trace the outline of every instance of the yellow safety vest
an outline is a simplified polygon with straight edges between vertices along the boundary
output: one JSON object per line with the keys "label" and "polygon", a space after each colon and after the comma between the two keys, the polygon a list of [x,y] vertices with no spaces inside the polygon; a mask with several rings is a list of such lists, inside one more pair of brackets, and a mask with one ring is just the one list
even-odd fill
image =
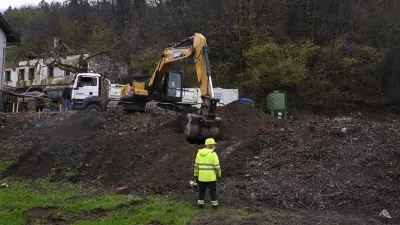
{"label": "yellow safety vest", "polygon": [[198,180],[202,182],[211,182],[215,181],[220,178],[221,178],[221,171],[219,161],[219,159],[217,155],[214,151],[214,149],[203,148],[205,149],[200,149],[197,154],[194,166],[194,176],[198,177]]}

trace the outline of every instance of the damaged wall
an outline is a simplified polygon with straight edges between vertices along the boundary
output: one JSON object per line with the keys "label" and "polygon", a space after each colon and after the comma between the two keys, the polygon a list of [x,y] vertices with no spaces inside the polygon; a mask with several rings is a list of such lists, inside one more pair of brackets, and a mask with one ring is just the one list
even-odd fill
{"label": "damaged wall", "polygon": [[[51,64],[54,60],[53,58],[49,58],[45,59],[36,59],[21,61],[14,68],[9,64],[5,70],[5,85],[13,87],[20,87],[36,85],[57,84],[64,84],[69,83],[74,79],[74,74],[68,71],[59,69]],[[92,70],[97,73],[104,75],[113,82],[117,82],[122,77],[126,76],[128,66],[123,63],[114,61],[108,57],[105,56],[101,57],[92,58],[88,63],[89,70]],[[62,62],[67,64],[74,65],[78,63],[80,55],[73,55],[62,58]],[[88,57],[90,55],[85,53],[84,57]]]}
{"label": "damaged wall", "polygon": [[[60,69],[51,64],[55,60],[51,58],[46,59],[36,59],[21,61],[19,62],[17,67],[14,68],[8,67],[5,69],[6,85],[14,87],[21,87],[34,85],[57,84],[61,84],[71,82],[73,78],[73,74],[71,72]],[[79,58],[79,54],[74,56],[67,56],[61,60],[65,63],[72,64],[76,64]],[[6,80],[8,75],[10,79]]]}

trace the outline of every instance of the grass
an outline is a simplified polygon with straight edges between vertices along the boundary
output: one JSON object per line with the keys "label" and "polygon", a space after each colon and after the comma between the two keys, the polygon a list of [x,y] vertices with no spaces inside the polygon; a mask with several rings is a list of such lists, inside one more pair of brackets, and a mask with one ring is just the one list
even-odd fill
{"label": "grass", "polygon": [[97,197],[93,197],[88,199],[84,199],[75,201],[71,204],[63,204],[63,205],[67,211],[72,212],[90,211],[95,209],[110,210],[111,210],[128,203],[128,199],[124,196],[118,195],[105,195],[103,196]]}
{"label": "grass", "polygon": [[388,172],[389,175],[393,177],[400,177],[400,170],[392,170]]}
{"label": "grass", "polygon": [[[45,223],[52,219],[62,219],[72,223],[84,225],[85,224],[147,224],[153,221],[159,221],[164,224],[179,225],[188,224],[197,211],[196,208],[186,202],[175,202],[166,197],[150,197],[143,199],[135,198],[129,199],[124,196],[109,193],[97,194],[98,190],[94,189],[85,189],[81,186],[68,183],[52,183],[46,180],[38,181],[4,181],[10,184],[10,188],[0,189],[0,225],[6,224],[9,225],[25,224],[30,220],[38,221]],[[46,215],[41,218],[33,218],[28,215],[29,210],[37,207],[49,209]],[[102,212],[97,216],[82,216],[81,212],[92,212],[96,211]]]}
{"label": "grass", "polygon": [[14,210],[10,212],[6,210],[2,210],[4,211],[0,211],[0,225],[24,225],[25,223],[25,217],[22,211],[23,210]]}
{"label": "grass", "polygon": [[[242,208],[241,210],[222,207],[216,211],[208,206],[203,210],[199,210],[194,205],[187,202],[180,202],[174,201],[167,197],[128,198],[122,195],[116,195],[109,192],[96,190],[95,188],[84,188],[81,186],[68,183],[52,183],[47,180],[40,180],[36,181],[2,181],[10,184],[10,188],[0,189],[0,225],[21,225],[29,223],[34,224],[52,224],[53,220],[63,220],[69,224],[82,225],[123,225],[125,224],[146,225],[150,223],[157,224],[182,225],[191,224],[195,225],[207,223],[212,224],[239,224],[243,222],[251,224],[257,221],[263,221],[267,224],[276,224],[287,219],[293,218],[293,215],[287,214],[281,214],[277,212],[257,213],[250,213]],[[39,211],[42,215],[35,215]]]}
{"label": "grass", "polygon": [[65,203],[65,200],[70,197],[78,195],[84,195],[82,187],[66,183],[51,183],[47,181],[43,181],[31,182],[33,181],[23,182],[12,182],[9,188],[4,189],[0,191],[0,209],[5,208],[15,208],[25,210],[35,207],[39,207],[60,206]]}
{"label": "grass", "polygon": [[8,144],[4,146],[4,151],[0,153],[3,155],[1,156],[7,158],[7,160],[4,160],[0,161],[0,173],[4,171],[10,166],[14,163],[11,159],[10,155],[11,157],[13,150],[13,146],[9,144]]}
{"label": "grass", "polygon": [[128,211],[124,210],[118,211],[113,211],[109,213],[107,217],[100,220],[94,221],[80,221],[74,224],[79,225],[93,225],[98,224],[103,225],[138,224],[148,224],[153,221],[158,221],[164,224],[177,225],[181,225],[188,224],[193,216],[196,214],[196,208],[184,202],[173,202],[165,198],[151,198],[149,202],[132,208]]}
{"label": "grass", "polygon": [[14,145],[7,143],[9,144],[0,144],[0,149],[3,151],[0,151],[0,173],[1,173],[7,170],[8,168],[16,163],[18,158],[24,151]]}
{"label": "grass", "polygon": [[0,173],[4,172],[7,168],[13,164],[15,162],[8,162],[0,161]]}

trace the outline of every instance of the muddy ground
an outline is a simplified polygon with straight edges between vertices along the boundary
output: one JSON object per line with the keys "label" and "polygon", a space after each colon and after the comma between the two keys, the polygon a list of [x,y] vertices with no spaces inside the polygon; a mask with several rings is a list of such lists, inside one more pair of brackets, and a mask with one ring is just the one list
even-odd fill
{"label": "muddy ground", "polygon": [[[331,118],[312,116],[303,116],[301,120],[284,121],[274,119],[246,104],[234,103],[217,110],[223,121],[222,135],[218,142],[218,149],[224,178],[219,182],[220,202],[231,207],[249,208],[260,211],[277,208],[295,212],[306,211],[300,222],[308,221],[312,225],[319,218],[326,218],[334,224],[340,224],[348,218],[349,224],[400,224],[400,138],[400,121],[373,121],[362,119],[356,116]],[[126,114],[119,112],[111,112],[100,114],[89,112],[74,112],[58,114],[44,114],[39,120],[35,113],[13,114],[0,114],[0,162],[8,162],[2,171],[1,177],[34,178],[48,177],[54,180],[66,179],[75,182],[87,182],[94,185],[109,187],[129,186],[132,192],[139,195],[154,194],[173,194],[177,197],[195,200],[197,194],[188,188],[188,182],[193,176],[192,163],[194,155],[201,146],[188,144],[180,129],[180,120],[173,116],[155,116],[140,114]],[[393,218],[389,219],[379,218],[379,214],[383,209],[387,210]]]}

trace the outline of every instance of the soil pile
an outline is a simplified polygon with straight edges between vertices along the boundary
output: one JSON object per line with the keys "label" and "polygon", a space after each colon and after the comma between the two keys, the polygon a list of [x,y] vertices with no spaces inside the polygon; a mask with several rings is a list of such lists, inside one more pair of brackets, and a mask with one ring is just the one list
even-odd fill
{"label": "soil pile", "polygon": [[[100,179],[104,183],[119,185],[130,185],[131,189],[145,193],[151,193],[164,194],[172,192],[182,194],[188,193],[188,182],[193,176],[193,161],[198,149],[203,146],[188,144],[178,125],[182,120],[173,116],[166,117],[145,115],[144,114],[128,115],[109,114],[107,120],[114,122],[108,124],[101,138],[95,137],[98,150],[87,154],[85,161],[91,166],[81,169],[80,173],[87,174],[90,179]],[[230,164],[226,162],[231,152],[238,152],[237,156],[241,156],[247,152],[237,150],[246,143],[247,137],[257,134],[261,124],[268,120],[263,115],[253,118],[249,112],[256,113],[254,109],[245,109],[241,103],[235,103],[229,109],[220,108],[218,112],[224,120],[225,128],[233,125],[225,122],[225,117],[233,122],[235,127],[242,127],[246,129],[227,129],[222,131],[225,135],[219,140],[218,151],[225,156],[221,160],[224,168],[242,168],[246,161],[245,156]]]}
{"label": "soil pile", "polygon": [[[50,116],[44,118],[40,121],[36,121],[33,127],[22,135],[14,136],[3,142],[3,145],[12,145],[13,151],[19,151],[18,157],[2,176],[8,176],[12,175],[27,178],[36,178],[50,175],[55,179],[67,178],[73,181],[90,180],[95,180],[109,186],[130,185],[132,190],[161,194],[173,192],[183,193],[188,191],[188,182],[193,176],[193,159],[197,151],[201,146],[188,144],[179,126],[181,119],[174,116],[154,116],[137,113],[133,114],[115,113],[98,114],[91,112],[78,112],[70,115],[66,114],[55,116],[56,120]],[[247,151],[236,151],[242,146],[247,145],[247,138],[258,133],[261,128],[265,127],[266,121],[271,120],[245,104],[235,103],[225,108],[219,108],[218,112],[224,121],[223,138],[218,140],[222,163],[229,171],[227,175],[232,174],[243,166],[236,165],[245,163]],[[223,163],[233,151],[238,159],[232,163]],[[12,144],[21,142],[30,143],[28,146],[18,147]]]}
{"label": "soil pile", "polygon": [[[218,142],[217,154],[219,154],[224,178],[219,182],[221,203],[247,206],[262,205],[295,209],[319,209],[350,210],[377,216],[382,209],[387,209],[394,218],[393,222],[399,222],[400,194],[400,151],[398,147],[400,143],[400,122],[375,122],[352,118],[330,118],[314,117],[306,118],[302,121],[290,121],[276,120],[245,104],[236,102],[217,109],[218,114],[223,120],[222,135]],[[180,120],[173,116],[155,116],[140,114],[77,112],[78,113],[46,116],[40,120],[30,121],[31,125],[16,136],[8,136],[1,140],[0,149],[2,160],[8,160],[10,165],[1,176],[15,176],[25,178],[35,178],[49,176],[53,179],[67,179],[73,181],[88,181],[111,187],[129,185],[131,191],[141,194],[163,194],[174,193],[180,196],[195,195],[188,187],[188,182],[193,176],[193,159],[200,146],[187,143],[179,127]],[[11,158],[7,152],[17,152]]]}
{"label": "soil pile", "polygon": [[254,137],[249,147],[251,154],[248,155],[248,162],[246,166],[246,174],[227,178],[224,184],[225,198],[239,199],[243,202],[256,202],[280,207],[302,209],[324,209],[362,212],[371,215],[378,215],[381,210],[385,209],[389,210],[395,221],[399,222],[400,212],[400,171],[400,122],[375,122],[343,117],[334,119],[324,118],[308,118],[304,121],[294,121],[281,127],[272,129],[268,133]]}
{"label": "soil pile", "polygon": [[265,132],[274,127],[278,127],[285,123],[284,121],[275,119],[254,108],[250,105],[239,102],[234,102],[226,106],[218,108],[217,111],[218,116],[223,119],[222,129],[221,131],[222,135],[222,139],[227,140],[234,140],[241,136],[244,139],[248,138],[260,132]]}
{"label": "soil pile", "polygon": [[11,134],[13,135],[17,135],[22,134],[27,128],[27,130],[31,128],[36,118],[36,114],[31,112],[26,112],[28,113],[0,113],[0,141],[3,140],[7,139]]}

